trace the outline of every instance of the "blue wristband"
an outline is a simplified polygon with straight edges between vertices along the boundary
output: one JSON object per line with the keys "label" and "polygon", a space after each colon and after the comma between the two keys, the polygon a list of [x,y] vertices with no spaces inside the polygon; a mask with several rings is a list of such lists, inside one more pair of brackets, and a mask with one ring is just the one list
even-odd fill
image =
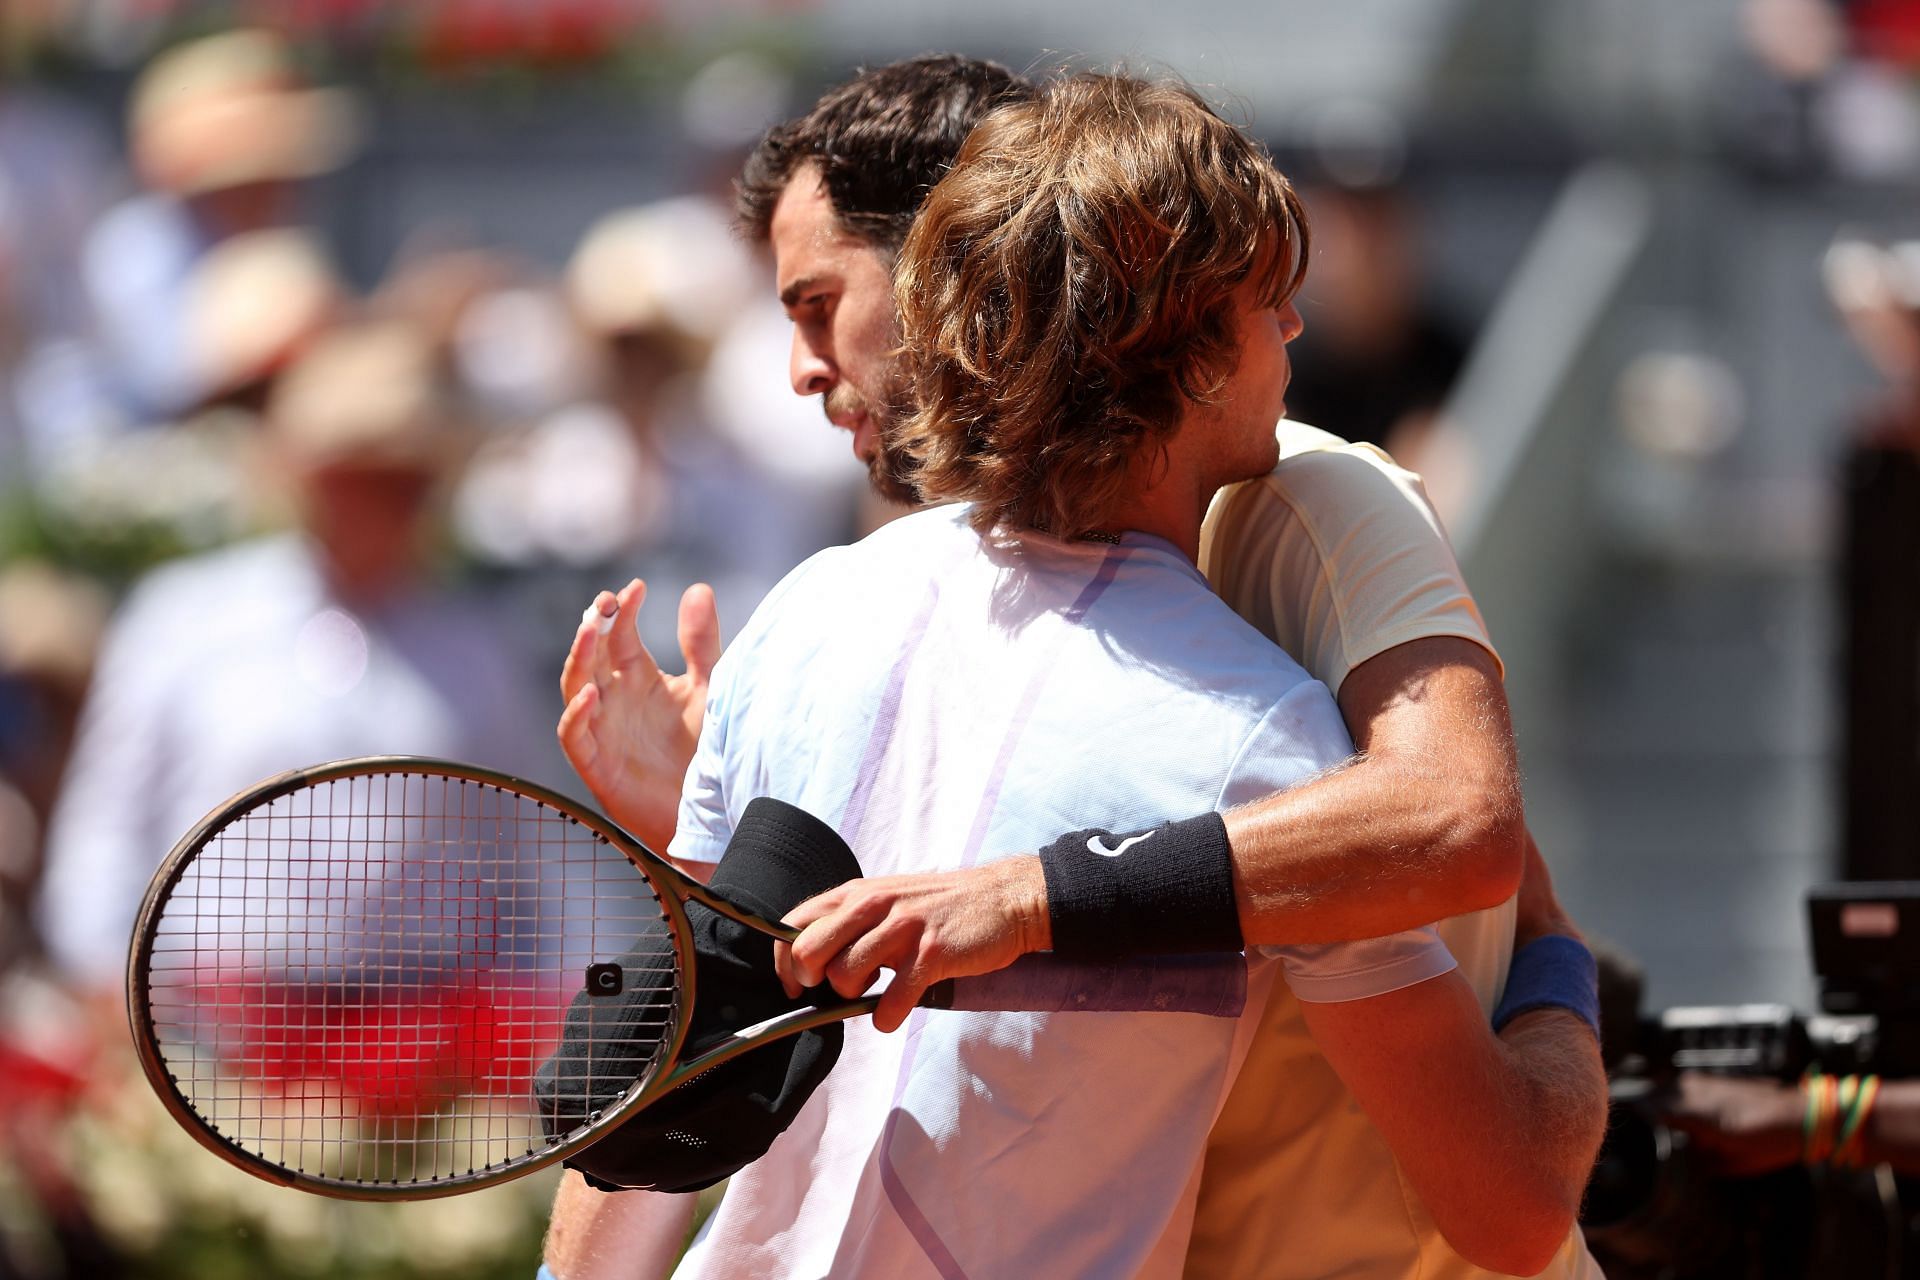
{"label": "blue wristband", "polygon": [[1496,1033],[1523,1013],[1546,1008],[1558,1008],[1577,1015],[1600,1036],[1598,977],[1597,963],[1591,951],[1577,939],[1552,933],[1533,940],[1513,954],[1504,992],[1492,1020]]}

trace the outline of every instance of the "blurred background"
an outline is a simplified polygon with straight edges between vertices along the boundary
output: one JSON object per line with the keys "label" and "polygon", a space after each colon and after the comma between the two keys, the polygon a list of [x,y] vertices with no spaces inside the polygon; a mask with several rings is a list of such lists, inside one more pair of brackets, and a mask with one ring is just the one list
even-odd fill
{"label": "blurred background", "polygon": [[879,0],[7,0],[0,8],[0,1276],[531,1275],[551,1181],[402,1209],[331,1204],[253,1184],[175,1134],[123,1049],[119,986],[127,926],[153,866],[202,811],[255,778],[331,756],[400,751],[471,759],[577,791],[553,745],[558,663],[593,591],[646,576],[648,642],[673,667],[673,601],[689,582],[713,581],[728,635],[788,567],[880,520],[844,437],[786,387],[787,329],[760,261],[728,229],[729,180],[752,141],[861,63],[951,49],[1034,70],[1114,63],[1184,75],[1268,141],[1306,195],[1317,227],[1291,411],[1339,434],[1378,441],[1426,476],[1506,661],[1533,825],[1573,913],[1642,972],[1643,1008],[1762,1001],[1817,1007],[1803,903],[1809,885],[1839,878],[1920,879],[1920,8],[1903,0],[1217,0],[1174,6],[1130,0],[977,0],[942,11]]}

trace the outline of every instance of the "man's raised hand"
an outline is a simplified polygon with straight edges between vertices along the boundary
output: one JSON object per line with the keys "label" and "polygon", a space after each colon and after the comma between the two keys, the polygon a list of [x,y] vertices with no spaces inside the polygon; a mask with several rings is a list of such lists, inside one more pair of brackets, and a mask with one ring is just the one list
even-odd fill
{"label": "man's raised hand", "polygon": [[802,932],[793,944],[775,943],[776,968],[790,997],[825,980],[843,997],[854,998],[866,991],[883,967],[894,975],[871,1019],[879,1031],[892,1031],[902,1025],[927,988],[940,980],[996,972],[1028,952],[1050,949],[1051,937],[1044,878],[1038,858],[1023,855],[963,870],[853,880],[803,903],[784,918]]}
{"label": "man's raised hand", "polygon": [[698,740],[712,668],[720,653],[720,635],[713,592],[705,583],[689,587],[679,602],[678,637],[687,668],[685,676],[664,675],[640,639],[635,624],[647,591],[644,582],[636,578],[618,593],[602,592],[585,612],[561,672],[561,689],[566,705],[556,728],[560,746],[607,815],[655,850],[663,853],[674,832],[681,785]]}

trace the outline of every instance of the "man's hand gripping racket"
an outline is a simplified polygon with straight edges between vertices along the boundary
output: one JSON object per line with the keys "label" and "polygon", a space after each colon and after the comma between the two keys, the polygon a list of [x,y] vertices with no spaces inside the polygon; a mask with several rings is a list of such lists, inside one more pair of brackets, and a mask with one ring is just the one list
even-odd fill
{"label": "man's hand gripping racket", "polygon": [[[424,1199],[500,1182],[579,1153],[613,1133],[684,1085],[659,1115],[692,1109],[734,1114],[745,1097],[783,1125],[837,1053],[837,1023],[873,1011],[878,997],[840,998],[823,987],[788,1000],[772,967],[772,941],[793,939],[779,894],[859,874],[843,842],[815,818],[770,799],[749,805],[712,888],[688,878],[600,815],[540,786],[470,766],[382,756],[293,771],[239,794],[188,833],[158,870],[137,918],[127,982],[132,1030],[146,1073],[173,1115],[213,1152],[267,1180],[348,1199]],[[1160,1011],[1236,1016],[1245,1002],[1246,966],[1238,954],[1122,966],[1072,964],[1035,954],[998,973],[935,985],[920,1003],[934,1009]],[[677,1118],[657,1135],[676,1150],[690,1135]],[[805,1038],[826,1028],[836,1039],[808,1058]],[[628,1185],[655,1185],[643,1160]],[[803,1047],[770,1058],[777,1041]]]}

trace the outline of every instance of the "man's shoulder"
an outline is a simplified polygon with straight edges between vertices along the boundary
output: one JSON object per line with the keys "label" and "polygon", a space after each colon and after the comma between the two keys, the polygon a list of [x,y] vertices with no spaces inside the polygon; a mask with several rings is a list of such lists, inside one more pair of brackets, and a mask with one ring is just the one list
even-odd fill
{"label": "man's shoulder", "polygon": [[964,507],[946,506],[918,510],[893,519],[852,544],[830,547],[814,554],[790,573],[769,599],[828,591],[838,587],[857,587],[865,592],[894,579],[926,577],[942,555],[978,545],[979,539],[967,523]]}
{"label": "man's shoulder", "polygon": [[1280,458],[1266,478],[1284,487],[1306,480],[1399,486],[1418,478],[1397,463],[1387,452],[1372,443],[1351,441],[1314,426],[1282,418],[1275,429]]}
{"label": "man's shoulder", "polygon": [[803,646],[827,636],[846,636],[855,620],[868,620],[886,601],[898,599],[916,584],[923,584],[966,546],[978,546],[978,537],[966,523],[963,507],[943,507],[917,511],[891,521],[853,544],[830,547],[815,553],[790,572],[772,589],[729,649],[756,650],[770,643]]}
{"label": "man's shoulder", "polygon": [[[1149,557],[1136,557],[1145,573],[1122,573],[1115,579],[1117,609],[1090,616],[1089,634],[1076,653],[1069,678],[1084,686],[1102,710],[1127,727],[1129,751],[1144,759],[1197,761],[1210,758],[1222,772],[1213,783],[1229,785],[1228,804],[1250,800],[1346,757],[1353,749],[1328,689],[1191,573],[1176,573],[1177,565],[1148,565]],[[1143,742],[1136,730],[1150,724],[1152,745]]]}
{"label": "man's shoulder", "polygon": [[1227,690],[1263,706],[1311,678],[1291,655],[1278,647],[1231,607],[1192,567],[1174,561],[1170,555],[1134,555],[1116,576],[1093,626],[1104,649],[1112,650],[1117,667],[1139,669],[1170,688],[1191,689],[1209,697]]}
{"label": "man's shoulder", "polygon": [[1282,418],[1277,422],[1275,430],[1281,465],[1320,454],[1358,449],[1381,453],[1371,445],[1356,443],[1316,426],[1289,418]]}
{"label": "man's shoulder", "polygon": [[1281,457],[1269,473],[1222,489],[1209,508],[1203,530],[1203,561],[1247,544],[1268,542],[1287,526],[1311,535],[1385,521],[1407,526],[1406,534],[1439,539],[1439,527],[1418,476],[1397,464],[1386,452],[1366,442],[1350,442],[1316,427],[1283,419],[1275,430]]}
{"label": "man's shoulder", "polygon": [[967,519],[969,508],[959,503],[920,508],[888,521],[851,546],[851,550],[870,556],[884,556],[906,551],[915,551],[932,545],[978,543],[979,535],[973,531]]}

